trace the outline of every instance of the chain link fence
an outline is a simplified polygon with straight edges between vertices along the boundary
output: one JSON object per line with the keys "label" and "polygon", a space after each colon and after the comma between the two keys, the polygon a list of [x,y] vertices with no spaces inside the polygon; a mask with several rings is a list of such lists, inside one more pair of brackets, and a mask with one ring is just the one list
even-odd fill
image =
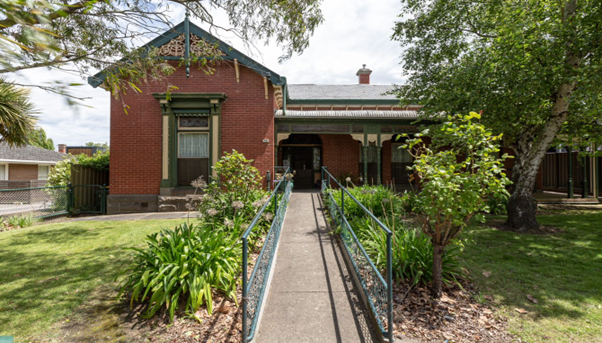
{"label": "chain link fence", "polygon": [[70,187],[66,186],[60,186],[58,187],[41,187],[17,189],[6,189],[0,190],[0,217],[6,218],[16,216],[26,216],[40,219],[55,216],[69,214]]}

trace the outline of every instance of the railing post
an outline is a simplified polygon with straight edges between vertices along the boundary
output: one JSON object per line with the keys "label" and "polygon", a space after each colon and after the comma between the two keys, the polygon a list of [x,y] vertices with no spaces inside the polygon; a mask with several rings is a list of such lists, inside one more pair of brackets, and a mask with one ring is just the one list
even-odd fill
{"label": "railing post", "polygon": [[248,318],[247,310],[248,303],[247,299],[248,295],[248,279],[247,281],[248,273],[247,269],[248,265],[248,253],[247,238],[243,236],[243,276],[242,274],[243,279],[242,286],[242,311],[243,309],[242,318],[242,342],[245,343],[247,342],[248,332],[248,328],[247,324]]}
{"label": "railing post", "polygon": [[566,149],[567,150],[568,168],[568,198],[572,198],[574,197],[573,190],[573,165],[572,154],[571,150],[568,146]]}
{"label": "railing post", "polygon": [[101,212],[104,216],[106,213],[106,184],[103,184],[101,190]]}
{"label": "railing post", "polygon": [[69,212],[69,214],[72,214],[73,209],[74,205],[74,193],[73,195],[74,190],[73,185],[69,182],[67,186],[68,197],[67,212]]}
{"label": "railing post", "polygon": [[330,187],[330,176],[328,175],[328,171],[326,166],[324,166],[323,169],[325,173],[324,173],[327,180],[327,185],[329,189]]}
{"label": "railing post", "polygon": [[589,189],[587,177],[588,173],[587,162],[587,158],[585,155],[583,158],[583,172],[582,191],[582,197],[583,199],[587,198],[589,193]]}
{"label": "railing post", "polygon": [[326,167],[322,167],[321,170],[321,180],[323,183],[324,179],[324,174],[325,176],[324,169]]}
{"label": "railing post", "polygon": [[392,243],[391,239],[392,234],[388,234],[387,237],[387,297],[388,301],[387,308],[389,342],[393,342],[393,303],[392,280]]}
{"label": "railing post", "polygon": [[271,189],[271,177],[270,179],[271,174],[270,171],[267,171],[267,187],[268,193]]}
{"label": "railing post", "polygon": [[344,212],[345,207],[344,200],[345,202],[344,195],[344,188],[341,184],[341,211],[343,219],[345,216],[345,210]]}

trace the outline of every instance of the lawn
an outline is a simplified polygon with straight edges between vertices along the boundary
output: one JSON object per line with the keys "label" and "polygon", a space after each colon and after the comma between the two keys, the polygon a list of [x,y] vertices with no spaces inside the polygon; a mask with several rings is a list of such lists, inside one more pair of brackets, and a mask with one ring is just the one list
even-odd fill
{"label": "lawn", "polygon": [[[602,342],[602,213],[571,215],[545,215],[538,218],[543,225],[560,228],[564,232],[544,235],[520,234],[493,229],[486,226],[472,226],[467,229],[465,237],[469,237],[475,242],[467,246],[464,258],[472,277],[479,287],[484,302],[491,296],[500,314],[508,319],[510,331],[528,342]],[[515,309],[523,309],[529,312],[522,315]],[[537,303],[527,297],[532,297]]]}
{"label": "lawn", "polygon": [[171,227],[185,220],[149,220],[143,221],[70,222],[40,225],[29,228],[0,233],[0,335],[14,335],[17,342],[36,340],[31,337],[47,337],[52,335],[57,323],[66,322],[78,314],[74,311],[100,286],[114,285],[114,278],[130,258],[128,251],[123,248],[141,245],[146,235],[165,227]]}

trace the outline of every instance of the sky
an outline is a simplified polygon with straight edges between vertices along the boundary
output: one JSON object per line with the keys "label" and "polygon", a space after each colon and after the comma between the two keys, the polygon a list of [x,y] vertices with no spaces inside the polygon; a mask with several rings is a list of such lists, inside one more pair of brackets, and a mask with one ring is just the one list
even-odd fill
{"label": "sky", "polygon": [[[255,48],[249,49],[233,34],[218,31],[218,37],[282,76],[286,76],[289,84],[354,84],[358,82],[356,72],[364,64],[373,71],[371,77],[371,84],[399,84],[403,82],[403,71],[399,63],[402,49],[398,43],[390,40],[395,22],[401,10],[400,0],[379,0],[375,1],[355,0],[324,0],[321,7],[325,20],[315,31],[309,46],[302,55],[295,55],[282,63],[277,62],[282,50],[274,44],[266,46],[261,42],[253,44]],[[75,146],[83,145],[87,142],[109,142],[109,112],[110,94],[99,88],[95,89],[88,85],[85,77],[44,69],[36,69],[13,75],[15,80],[21,83],[46,83],[50,84],[57,80],[85,85],[73,87],[71,91],[74,95],[91,98],[84,101],[84,106],[68,106],[64,97],[37,89],[32,89],[31,98],[38,111],[38,126],[44,128],[48,137],[52,138],[56,147],[60,144]],[[225,12],[213,11],[214,21],[221,26],[230,27]],[[175,25],[184,19],[183,9],[173,9],[171,15]],[[193,18],[192,22],[204,28],[208,26]]]}

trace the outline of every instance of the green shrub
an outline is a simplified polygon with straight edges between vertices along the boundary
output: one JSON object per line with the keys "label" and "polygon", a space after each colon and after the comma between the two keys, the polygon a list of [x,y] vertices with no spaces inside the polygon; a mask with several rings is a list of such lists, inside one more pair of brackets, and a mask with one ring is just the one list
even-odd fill
{"label": "green shrub", "polygon": [[506,215],[507,213],[508,195],[501,193],[496,193],[489,197],[487,201],[486,208],[485,212],[492,214],[499,215]]}
{"label": "green shrub", "polygon": [[14,216],[6,218],[5,220],[7,224],[14,228],[23,228],[31,226],[35,221],[35,220],[32,215],[21,215],[23,216],[17,215],[19,216]]}
{"label": "green shrub", "polygon": [[211,315],[213,292],[218,291],[237,302],[236,293],[237,277],[240,271],[241,252],[238,237],[223,231],[215,231],[212,227],[182,224],[171,230],[166,230],[147,236],[145,249],[132,249],[137,253],[132,264],[125,270],[126,276],[122,282],[119,296],[129,293],[131,305],[135,301],[140,301],[147,305],[142,317],[150,318],[165,305],[172,321],[176,309],[181,301],[186,303],[186,311],[192,314],[204,303]]}
{"label": "green shrub", "polygon": [[[407,281],[413,284],[426,284],[433,280],[432,268],[433,264],[433,250],[431,238],[417,229],[409,228],[400,220],[396,218],[396,224],[388,223],[393,233],[392,238],[392,262],[393,278],[396,283]],[[386,271],[387,256],[386,233],[382,230],[370,219],[361,219],[357,218],[350,223],[368,254],[379,270]],[[457,281],[459,277],[466,276],[459,261],[459,256],[463,248],[461,242],[455,240],[452,244],[448,245],[446,251],[443,255],[443,281],[447,284]]]}
{"label": "green shrub", "polygon": [[[385,216],[390,217],[395,213],[402,213],[402,202],[400,198],[396,196],[392,190],[384,186],[380,185],[378,186],[363,186],[352,188],[348,188],[349,193],[355,197],[364,207],[373,213],[373,215],[380,218]],[[345,199],[345,215],[349,221],[357,217],[364,217],[367,215],[354,200],[347,196]],[[341,206],[341,191],[336,189],[331,189],[327,191],[332,194],[338,206]]]}

